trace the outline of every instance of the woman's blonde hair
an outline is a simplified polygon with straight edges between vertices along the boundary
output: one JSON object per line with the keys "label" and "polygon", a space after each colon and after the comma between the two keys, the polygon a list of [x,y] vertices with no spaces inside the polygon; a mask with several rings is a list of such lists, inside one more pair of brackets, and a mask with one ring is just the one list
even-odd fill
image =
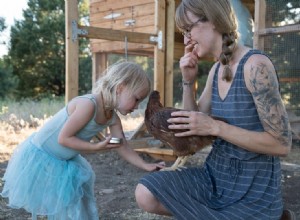
{"label": "woman's blonde hair", "polygon": [[209,21],[213,24],[218,32],[222,34],[223,41],[222,46],[222,52],[219,58],[220,62],[224,65],[223,79],[227,81],[232,81],[232,75],[231,71],[229,67],[229,62],[231,58],[236,44],[238,39],[238,31],[237,20],[234,11],[231,6],[230,0],[182,0],[180,4],[176,10],[175,22],[178,29],[182,31],[186,31],[185,27],[189,27],[192,23],[187,16],[187,10],[193,14],[198,17],[200,22],[205,22]]}
{"label": "woman's blonde hair", "polygon": [[121,61],[112,65],[104,72],[102,77],[98,79],[92,91],[94,94],[98,94],[102,93],[103,97],[105,101],[105,109],[110,109],[110,110],[114,109],[117,105],[116,100],[117,95],[116,93],[118,85],[122,85],[126,87],[133,93],[138,90],[143,89],[147,91],[147,94],[149,94],[151,89],[151,82],[148,76],[141,67],[141,66],[133,62]]}

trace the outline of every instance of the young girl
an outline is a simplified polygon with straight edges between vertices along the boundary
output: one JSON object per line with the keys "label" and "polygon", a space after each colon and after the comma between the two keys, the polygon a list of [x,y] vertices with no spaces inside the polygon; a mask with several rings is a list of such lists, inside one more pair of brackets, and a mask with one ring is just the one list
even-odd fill
{"label": "young girl", "polygon": [[[281,192],[281,176],[279,156],[286,156],[291,149],[291,131],[288,120],[288,116],[280,96],[279,85],[275,69],[270,59],[260,51],[254,50],[237,43],[238,37],[236,20],[230,4],[230,0],[182,0],[176,11],[176,25],[183,32],[186,46],[184,55],[180,60],[183,84],[183,103],[185,111],[174,112],[169,122],[169,129],[187,129],[176,135],[181,137],[193,135],[211,135],[217,137],[203,167],[195,167],[172,172],[157,172],[149,174],[142,178],[136,189],[136,198],[140,207],[149,212],[165,215],[172,215],[181,220],[198,220],[202,219],[213,220],[262,219],[279,220],[283,211]],[[209,73],[206,85],[198,101],[195,100],[195,88],[194,84],[198,73],[198,60],[206,57],[214,57],[216,61]]]}
{"label": "young girl", "polygon": [[[111,66],[103,77],[98,80],[92,94],[77,97],[70,101],[67,106],[54,115],[38,132],[32,135],[15,149],[4,176],[5,185],[1,196],[9,198],[9,206],[16,208],[23,208],[32,213],[33,219],[38,215],[46,215],[50,218],[65,220],[81,220],[85,219],[92,220],[98,220],[99,218],[93,190],[95,176],[90,164],[80,154],[81,152],[88,153],[94,153],[109,149],[115,149],[125,160],[138,167],[147,171],[152,171],[162,168],[163,164],[149,164],[142,160],[135,151],[129,147],[124,136],[120,119],[115,111],[117,111],[123,115],[133,112],[148,94],[151,88],[149,79],[139,65],[131,62],[123,62]],[[91,138],[108,126],[111,134],[103,141],[96,143],[90,143]],[[122,138],[122,144],[109,144],[111,137]]]}

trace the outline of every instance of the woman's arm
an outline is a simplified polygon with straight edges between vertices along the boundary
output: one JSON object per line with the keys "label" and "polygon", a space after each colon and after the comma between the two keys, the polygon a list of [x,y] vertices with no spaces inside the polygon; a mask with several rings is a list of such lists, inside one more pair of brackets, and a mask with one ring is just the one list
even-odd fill
{"label": "woman's arm", "polygon": [[226,123],[222,121],[216,120],[200,112],[175,112],[171,115],[175,117],[182,116],[178,118],[173,118],[168,121],[171,123],[175,123],[175,125],[170,125],[169,128],[174,129],[189,129],[188,131],[177,134],[177,136],[202,135],[210,135],[217,136],[227,141],[244,149],[257,153],[281,156],[286,156],[290,150],[291,146],[291,131],[286,111],[282,102],[278,88],[278,82],[273,65],[268,58],[262,55],[255,55],[250,57],[245,66],[245,78],[246,84],[254,99],[260,119],[265,130],[264,132],[258,132],[246,130]]}
{"label": "woman's arm", "polygon": [[208,114],[210,110],[211,95],[212,83],[214,72],[216,67],[216,63],[213,67],[209,72],[205,87],[197,103],[196,102],[196,92],[194,82],[196,81],[198,72],[198,57],[194,51],[194,44],[188,44],[185,48],[185,52],[184,56],[180,60],[180,68],[182,73],[182,77],[183,83],[182,82],[183,94],[182,99],[183,103],[183,107],[185,110],[198,111],[204,112]]}

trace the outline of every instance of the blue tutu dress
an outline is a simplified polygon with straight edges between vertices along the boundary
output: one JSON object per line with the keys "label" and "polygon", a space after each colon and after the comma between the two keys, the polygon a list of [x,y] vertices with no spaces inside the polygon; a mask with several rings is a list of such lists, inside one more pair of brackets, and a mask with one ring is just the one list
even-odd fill
{"label": "blue tutu dress", "polygon": [[[16,148],[10,160],[3,178],[5,182],[1,195],[9,199],[8,205],[13,208],[23,208],[32,214],[33,218],[38,215],[48,216],[48,219],[71,220],[99,220],[98,212],[94,195],[94,187],[95,175],[90,165],[85,158],[80,155],[78,151],[59,145],[57,140],[60,131],[65,122],[68,118],[67,108],[65,107],[57,113],[43,126],[39,132],[33,134]],[[76,98],[89,98],[95,105],[95,113],[93,118],[89,122],[76,136],[83,140],[89,141],[92,137],[105,128],[114,121],[115,113],[110,121],[105,125],[100,125],[95,122],[95,118],[97,107],[95,99],[92,95],[87,95]]]}

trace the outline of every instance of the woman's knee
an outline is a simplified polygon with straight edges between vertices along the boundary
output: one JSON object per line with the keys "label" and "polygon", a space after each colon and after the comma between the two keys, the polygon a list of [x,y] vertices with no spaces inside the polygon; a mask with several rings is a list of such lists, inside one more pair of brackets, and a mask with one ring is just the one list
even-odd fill
{"label": "woman's knee", "polygon": [[148,212],[152,212],[154,211],[156,206],[157,206],[158,201],[157,200],[152,194],[144,185],[140,184],[138,184],[135,191],[135,195],[136,201],[139,207],[144,210]]}

